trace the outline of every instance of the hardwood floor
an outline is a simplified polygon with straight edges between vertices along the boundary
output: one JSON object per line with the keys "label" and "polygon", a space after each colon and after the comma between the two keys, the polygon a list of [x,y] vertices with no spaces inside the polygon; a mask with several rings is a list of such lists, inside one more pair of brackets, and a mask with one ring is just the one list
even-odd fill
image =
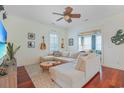
{"label": "hardwood floor", "polygon": [[27,72],[24,67],[23,65],[22,67],[18,67],[17,70],[17,87],[20,88],[35,88],[35,87]]}
{"label": "hardwood floor", "polygon": [[[99,73],[94,76],[83,88],[117,88],[124,87],[124,71],[116,69],[105,67],[103,67],[103,75],[102,79],[103,78],[101,81],[99,77],[100,77]],[[24,67],[18,67],[17,75],[18,81],[18,88],[33,88],[35,87],[27,73]]]}
{"label": "hardwood floor", "polygon": [[105,67],[103,67],[103,71],[102,80],[98,79],[100,78],[100,75],[98,74],[85,85],[84,88],[117,88],[124,87],[124,71],[116,69]]}

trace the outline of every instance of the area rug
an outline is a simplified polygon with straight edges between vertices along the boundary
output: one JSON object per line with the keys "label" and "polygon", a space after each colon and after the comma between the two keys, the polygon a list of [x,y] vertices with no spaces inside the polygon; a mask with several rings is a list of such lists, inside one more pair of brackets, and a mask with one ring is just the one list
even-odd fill
{"label": "area rug", "polygon": [[48,71],[43,72],[41,66],[40,68],[39,64],[33,64],[31,65],[25,66],[25,68],[31,79],[36,88],[60,88],[56,83],[51,80],[50,76]]}

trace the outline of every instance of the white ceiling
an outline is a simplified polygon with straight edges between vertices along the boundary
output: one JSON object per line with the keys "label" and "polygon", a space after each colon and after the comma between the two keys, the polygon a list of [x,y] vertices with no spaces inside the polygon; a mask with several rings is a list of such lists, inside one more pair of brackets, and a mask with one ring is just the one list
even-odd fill
{"label": "white ceiling", "polygon": [[[56,19],[60,18],[62,16],[57,15],[53,15],[52,12],[56,12],[61,13],[63,12],[65,7],[66,7],[68,6],[60,5],[47,5],[49,6],[43,5],[38,5],[40,6],[32,5],[9,5],[5,6],[5,8],[8,14],[14,15],[22,17],[31,19],[32,20],[47,24],[51,24],[61,27],[66,28],[70,28],[70,27],[79,25],[83,24],[87,22],[94,22],[100,20],[104,19],[103,18],[118,14],[118,13],[122,13],[124,10],[124,6],[113,6],[109,5],[111,6],[99,5],[100,6],[96,5],[82,5],[70,6],[73,8],[73,12],[71,13],[79,13],[81,14],[81,18],[78,18],[72,19],[72,23],[67,23],[67,22],[63,20],[56,22]],[[85,21],[83,20],[88,19],[88,21]]]}

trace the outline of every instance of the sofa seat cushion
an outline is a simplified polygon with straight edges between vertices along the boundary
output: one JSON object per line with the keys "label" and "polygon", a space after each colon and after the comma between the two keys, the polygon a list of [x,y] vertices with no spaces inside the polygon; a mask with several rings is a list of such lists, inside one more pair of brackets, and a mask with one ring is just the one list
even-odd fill
{"label": "sofa seat cushion", "polygon": [[76,59],[65,57],[54,57],[55,59],[66,62],[75,62],[76,60]]}
{"label": "sofa seat cushion", "polygon": [[84,81],[84,72],[76,70],[75,69],[75,63],[66,63],[58,66],[52,67],[51,67],[49,71],[50,71],[51,78],[58,84],[63,87],[81,87],[83,85]]}
{"label": "sofa seat cushion", "polygon": [[44,59],[52,61],[57,60],[67,62],[75,62],[77,60],[72,58],[66,57],[59,57],[51,56],[47,56],[45,57],[44,58]]}
{"label": "sofa seat cushion", "polygon": [[54,56],[45,56],[44,59],[48,61],[54,61]]}

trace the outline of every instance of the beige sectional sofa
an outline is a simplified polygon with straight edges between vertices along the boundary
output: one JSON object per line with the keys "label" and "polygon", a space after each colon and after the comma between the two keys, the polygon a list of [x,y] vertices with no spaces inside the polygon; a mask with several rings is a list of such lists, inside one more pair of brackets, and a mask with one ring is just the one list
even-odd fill
{"label": "beige sectional sofa", "polygon": [[86,59],[85,56],[83,60],[83,64],[82,66],[80,65],[81,67],[85,67],[84,68],[83,70],[77,69],[76,68],[77,64],[77,60],[75,61],[60,65],[53,67],[52,66],[49,70],[52,81],[53,80],[60,86],[64,88],[80,88],[84,86],[92,77],[96,75],[96,73],[100,71],[100,62],[99,58],[95,57],[97,56],[87,57]]}
{"label": "beige sectional sofa", "polygon": [[[47,55],[49,56],[41,57],[40,58],[40,62],[51,61],[59,61],[57,60],[67,62],[72,62],[76,61],[77,58],[80,53],[81,52],[69,52],[65,51],[63,52],[63,51],[58,53],[61,53],[57,55],[53,53],[51,55],[51,53]],[[57,52],[58,52],[58,51],[57,50]]]}
{"label": "beige sectional sofa", "polygon": [[[100,71],[100,58],[93,53],[76,52],[70,53],[69,54],[65,56],[66,55],[57,56],[53,55],[47,56],[43,58],[41,56],[42,63],[45,59],[46,61],[49,60],[58,60],[66,62],[67,63],[63,64],[56,66],[50,68],[49,70],[52,81],[53,80],[60,86],[64,88],[79,88],[84,86],[92,77],[96,75],[96,73]],[[67,54],[66,52],[65,54]]]}

